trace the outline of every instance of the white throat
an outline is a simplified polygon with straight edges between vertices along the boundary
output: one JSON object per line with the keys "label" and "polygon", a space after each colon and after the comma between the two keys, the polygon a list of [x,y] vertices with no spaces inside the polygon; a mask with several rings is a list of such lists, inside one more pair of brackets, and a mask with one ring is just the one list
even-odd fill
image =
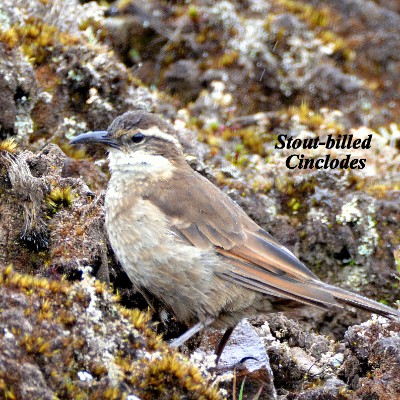
{"label": "white throat", "polygon": [[164,180],[170,178],[176,168],[166,157],[159,155],[155,155],[149,154],[140,150],[132,153],[127,153],[117,149],[110,148],[108,157],[109,161],[109,167],[113,175],[118,172],[123,173],[123,172],[128,173],[130,179],[145,180],[143,179],[156,180]]}

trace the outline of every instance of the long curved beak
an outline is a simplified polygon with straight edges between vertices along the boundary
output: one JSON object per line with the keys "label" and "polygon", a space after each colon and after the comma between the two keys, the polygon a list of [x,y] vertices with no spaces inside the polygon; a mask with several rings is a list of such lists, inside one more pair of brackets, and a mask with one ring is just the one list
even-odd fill
{"label": "long curved beak", "polygon": [[70,141],[70,144],[74,145],[77,144],[100,144],[116,148],[120,148],[116,140],[109,136],[109,131],[93,131],[79,135]]}

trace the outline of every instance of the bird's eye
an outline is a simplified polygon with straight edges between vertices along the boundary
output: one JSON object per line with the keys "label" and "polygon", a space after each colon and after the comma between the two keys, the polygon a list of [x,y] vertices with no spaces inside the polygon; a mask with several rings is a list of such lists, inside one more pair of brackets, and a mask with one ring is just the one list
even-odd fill
{"label": "bird's eye", "polygon": [[143,141],[145,137],[146,136],[141,133],[141,132],[137,132],[139,133],[134,134],[131,139],[133,143],[139,143]]}

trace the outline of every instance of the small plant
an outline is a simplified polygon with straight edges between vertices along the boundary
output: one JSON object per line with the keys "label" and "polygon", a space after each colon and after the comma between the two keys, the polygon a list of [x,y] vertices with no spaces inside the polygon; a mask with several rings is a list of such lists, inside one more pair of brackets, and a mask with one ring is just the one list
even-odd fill
{"label": "small plant", "polygon": [[71,191],[71,187],[68,186],[64,188],[57,187],[51,190],[51,191],[47,197],[47,201],[51,209],[54,213],[60,209],[62,207],[70,207],[73,201],[73,196]]}
{"label": "small plant", "polygon": [[53,47],[57,45],[65,46],[77,44],[79,39],[65,32],[60,32],[56,26],[50,25],[35,17],[30,17],[24,19],[23,23],[19,23],[11,26],[8,30],[0,30],[0,41],[10,48],[20,47],[23,53],[28,57],[32,64],[37,65],[43,64],[53,52]]}
{"label": "small plant", "polygon": [[17,144],[14,138],[8,138],[0,142],[0,152],[5,152],[10,153],[12,154],[16,152],[17,148]]}
{"label": "small plant", "polygon": [[241,385],[239,393],[239,399],[237,400],[241,400],[243,399],[244,389],[245,382],[246,378],[244,378]]}

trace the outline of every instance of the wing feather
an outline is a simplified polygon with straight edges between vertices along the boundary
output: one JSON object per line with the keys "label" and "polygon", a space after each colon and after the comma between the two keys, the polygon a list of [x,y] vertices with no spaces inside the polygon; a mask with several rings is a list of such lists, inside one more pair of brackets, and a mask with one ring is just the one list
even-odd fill
{"label": "wing feather", "polygon": [[181,234],[193,245],[198,248],[206,250],[211,249],[214,245],[201,231],[200,233],[199,227],[195,224],[191,224],[188,228],[184,228],[180,229]]}
{"label": "wing feather", "polygon": [[[240,207],[207,180],[201,176],[190,171],[190,179],[194,182],[188,187],[179,187],[179,199],[176,192],[170,189],[175,185],[167,182],[157,193],[162,193],[162,196],[148,196],[151,201],[167,214],[174,230],[190,244],[202,249],[209,249],[213,248],[232,266],[223,274],[223,278],[241,285],[263,293],[295,300],[305,303],[320,306],[324,304],[335,304],[334,298],[326,291],[308,287],[309,282],[318,279],[294,255],[248,217]],[[184,177],[177,175],[175,184],[184,181]]]}
{"label": "wing feather", "polygon": [[262,266],[266,269],[281,275],[288,275],[295,278],[303,280],[318,279],[315,275],[288,250],[274,239],[266,232],[260,228],[257,232],[253,232],[245,230],[247,238],[246,242],[239,246],[234,247],[231,249],[232,253],[251,260],[256,264]]}
{"label": "wing feather", "polygon": [[245,286],[264,293],[296,300],[308,304],[324,308],[328,305],[337,306],[336,302],[330,294],[321,288],[310,284],[306,285],[304,283],[289,277],[276,274],[248,263],[244,260],[236,259],[223,250],[218,251],[225,256],[235,268],[225,274],[234,278]]}
{"label": "wing feather", "polygon": [[[226,195],[205,178],[191,170],[189,166],[181,165],[172,178],[174,182],[167,181],[154,183],[157,190],[149,188],[147,198],[168,216],[173,231],[190,245],[203,249],[214,249],[226,261],[227,269],[220,275],[225,279],[247,288],[270,295],[293,300],[323,308],[339,305],[336,302],[349,304],[390,317],[400,317],[399,312],[377,302],[338,288],[323,283],[287,249],[249,218],[243,210]],[[181,182],[191,182],[191,186],[183,186]],[[172,190],[178,186],[179,190]]]}

